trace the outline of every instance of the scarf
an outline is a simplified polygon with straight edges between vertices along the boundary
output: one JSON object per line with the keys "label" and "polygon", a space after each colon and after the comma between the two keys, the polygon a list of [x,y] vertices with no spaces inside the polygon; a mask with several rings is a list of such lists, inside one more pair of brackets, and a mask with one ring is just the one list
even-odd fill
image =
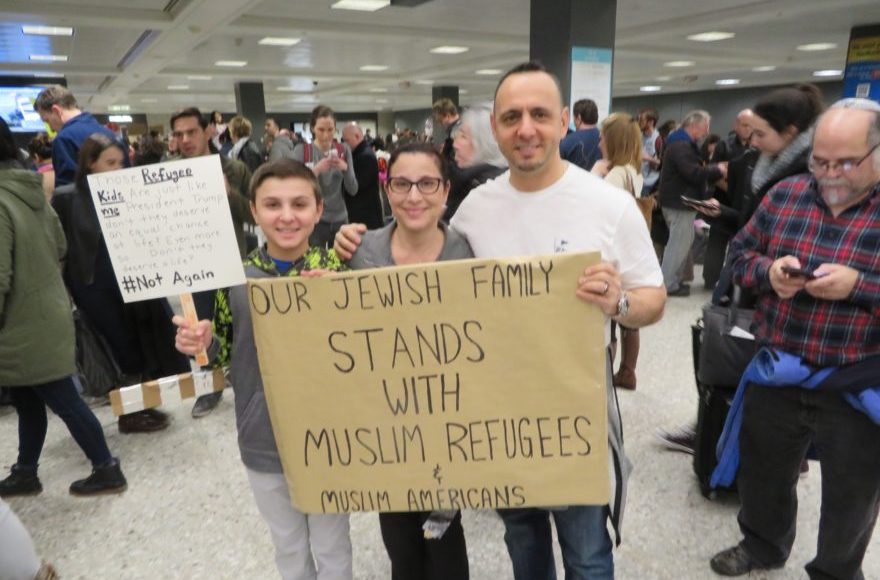
{"label": "scarf", "polygon": [[768,155],[762,154],[755,165],[752,175],[751,185],[753,192],[758,192],[769,183],[773,183],[788,174],[789,168],[811,147],[813,132],[811,128],[798,134],[786,148],[774,158]]}

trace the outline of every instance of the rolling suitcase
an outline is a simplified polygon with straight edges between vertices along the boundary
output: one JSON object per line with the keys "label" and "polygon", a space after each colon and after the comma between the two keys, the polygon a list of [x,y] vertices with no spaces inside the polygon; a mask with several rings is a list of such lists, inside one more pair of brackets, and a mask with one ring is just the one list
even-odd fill
{"label": "rolling suitcase", "polygon": [[698,406],[693,463],[693,468],[703,496],[710,499],[714,498],[717,491],[735,491],[735,485],[730,488],[711,489],[709,484],[712,473],[717,463],[716,449],[737,385],[708,385],[699,380],[699,351],[702,339],[703,325],[699,322],[692,326],[692,345],[694,358],[695,376],[698,394]]}

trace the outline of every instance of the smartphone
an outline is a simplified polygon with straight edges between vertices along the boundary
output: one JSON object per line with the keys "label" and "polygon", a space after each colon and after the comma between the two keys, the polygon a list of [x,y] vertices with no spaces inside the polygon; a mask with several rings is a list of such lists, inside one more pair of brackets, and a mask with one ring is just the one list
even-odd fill
{"label": "smartphone", "polygon": [[822,276],[817,276],[813,271],[805,269],[800,268],[796,268],[789,266],[781,266],[782,271],[789,276],[794,277],[806,278],[808,280],[813,280]]}

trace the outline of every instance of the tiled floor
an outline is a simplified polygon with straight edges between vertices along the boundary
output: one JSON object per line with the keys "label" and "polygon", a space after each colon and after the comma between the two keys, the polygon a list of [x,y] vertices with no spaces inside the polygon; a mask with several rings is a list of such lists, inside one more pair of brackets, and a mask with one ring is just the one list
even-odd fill
{"label": "tiled floor", "polygon": [[[131,487],[124,495],[80,500],[67,494],[68,483],[88,473],[87,462],[58,419],[53,417],[40,469],[45,491],[37,497],[13,499],[9,502],[32,533],[42,555],[56,564],[65,579],[251,579],[276,578],[270,540],[254,504],[237,451],[231,393],[227,390],[225,399],[214,413],[200,421],[189,418],[189,404],[171,410],[173,422],[169,430],[151,435],[119,435],[109,408],[97,409],[113,451],[120,457]],[[738,541],[735,499],[708,501],[700,495],[691,470],[690,456],[664,451],[654,442],[657,428],[673,428],[694,418],[696,402],[690,350],[690,326],[708,295],[699,291],[689,298],[669,299],[665,319],[657,326],[643,330],[638,391],[620,393],[629,455],[635,464],[624,528],[624,543],[615,553],[618,578],[639,580],[660,579],[706,579],[714,577],[707,565],[712,554]],[[470,512],[464,516],[473,579],[501,580],[513,577],[502,538],[503,528],[495,514]],[[787,579],[804,577],[803,566],[814,554],[817,532],[820,477],[815,466],[799,486],[800,512],[798,536],[790,562],[784,569],[750,578]],[[385,579],[391,576],[374,514],[352,516],[356,579]],[[0,466],[5,471],[14,460],[16,441],[15,414],[0,416]],[[865,578],[880,578],[880,540],[876,534],[864,566]]]}

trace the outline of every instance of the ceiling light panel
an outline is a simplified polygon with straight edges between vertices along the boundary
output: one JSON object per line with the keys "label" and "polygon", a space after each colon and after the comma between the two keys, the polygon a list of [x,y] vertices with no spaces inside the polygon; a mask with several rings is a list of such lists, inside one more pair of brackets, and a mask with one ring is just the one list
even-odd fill
{"label": "ceiling light panel", "polygon": [[332,9],[352,10],[357,11],[373,12],[389,6],[391,4],[391,0],[340,0],[331,5]]}
{"label": "ceiling light panel", "polygon": [[389,67],[385,65],[365,65],[360,67],[360,71],[371,72],[379,72],[388,70]]}
{"label": "ceiling light panel", "polygon": [[22,34],[33,35],[60,36],[73,36],[75,30],[71,27],[44,26],[38,25],[24,25],[22,28]]}
{"label": "ceiling light panel", "polygon": [[30,54],[30,61],[47,62],[68,62],[68,55],[43,54]]}
{"label": "ceiling light panel", "polygon": [[797,50],[801,51],[810,52],[822,51],[831,50],[837,48],[837,44],[828,42],[821,42],[817,43],[813,43],[805,44],[797,46]]}
{"label": "ceiling light panel", "polygon": [[754,67],[751,71],[758,72],[770,72],[775,71],[777,67],[773,65],[765,65],[763,66]]}
{"label": "ceiling light panel", "polygon": [[478,75],[489,76],[500,75],[503,71],[499,69],[480,69],[474,73]]}
{"label": "ceiling light panel", "polygon": [[688,40],[703,42],[712,42],[729,39],[735,37],[735,33],[718,31],[710,31],[708,32],[700,33],[687,36]]}
{"label": "ceiling light panel", "polygon": [[680,61],[671,61],[667,62],[662,66],[673,68],[684,68],[694,66],[696,62],[692,61],[678,60]]}
{"label": "ceiling light panel", "polygon": [[820,70],[813,72],[813,76],[818,77],[834,77],[839,76],[843,74],[843,70],[831,69],[825,70]]}
{"label": "ceiling light panel", "polygon": [[658,92],[662,90],[661,86],[652,85],[649,85],[645,86],[641,86],[639,90],[642,92]]}
{"label": "ceiling light panel", "polygon": [[247,66],[247,61],[222,60],[215,61],[215,66],[224,67],[235,67],[239,68]]}
{"label": "ceiling light panel", "polygon": [[731,86],[740,84],[740,79],[734,79],[720,79],[714,82],[717,86]]}
{"label": "ceiling light panel", "polygon": [[455,46],[446,45],[442,46],[439,46],[431,49],[430,52],[434,54],[448,54],[446,55],[460,54],[469,51],[469,47],[461,46]]}
{"label": "ceiling light panel", "polygon": [[264,37],[257,43],[265,46],[272,46],[289,47],[298,44],[301,40],[300,38],[284,37]]}

